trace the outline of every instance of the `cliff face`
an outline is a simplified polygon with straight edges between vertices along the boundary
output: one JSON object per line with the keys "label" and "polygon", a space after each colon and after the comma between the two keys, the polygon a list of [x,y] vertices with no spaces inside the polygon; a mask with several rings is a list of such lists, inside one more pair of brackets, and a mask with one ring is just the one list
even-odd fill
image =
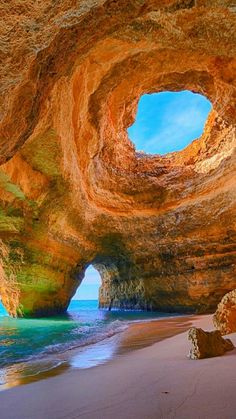
{"label": "cliff face", "polygon": [[[73,0],[34,2],[13,0],[10,8],[6,2],[1,5],[1,34],[0,156],[1,160],[0,175],[0,294],[7,310],[13,315],[46,315],[64,311],[82,279],[87,266],[92,263],[101,274],[100,305],[154,309],[202,311],[213,310],[224,294],[236,287],[236,183],[235,174],[236,64],[236,14],[231,0],[189,0],[79,1]],[[202,93],[210,99],[214,109],[209,116],[203,136],[182,151],[161,157],[138,154],[128,137],[126,129],[134,121],[138,99],[144,93],[184,89]]]}
{"label": "cliff face", "polygon": [[217,309],[214,315],[213,320],[215,327],[219,330],[222,335],[233,333],[236,331],[236,291],[235,289],[225,295],[224,296],[221,301],[218,305]]}

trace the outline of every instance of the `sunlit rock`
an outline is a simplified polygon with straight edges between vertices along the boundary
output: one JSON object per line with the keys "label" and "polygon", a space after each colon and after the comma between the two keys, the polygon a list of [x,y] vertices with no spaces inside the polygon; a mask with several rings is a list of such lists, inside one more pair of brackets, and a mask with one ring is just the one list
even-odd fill
{"label": "sunlit rock", "polygon": [[213,357],[222,355],[227,351],[233,350],[234,346],[230,339],[226,339],[222,338],[220,331],[205,332],[200,328],[192,327],[188,333],[188,338],[192,344],[192,348],[190,349],[189,356],[190,359],[200,359]]}
{"label": "sunlit rock", "polygon": [[[176,311],[213,311],[224,294],[236,287],[235,229],[236,203],[235,163],[236,67],[236,43],[235,16],[231,1],[116,1],[63,1],[21,2],[13,0],[10,5],[5,1],[1,6],[2,21],[0,28],[2,38],[0,75],[1,79],[0,112],[0,217],[1,261],[0,294],[6,308],[12,315],[31,316],[47,315],[65,311],[89,264],[93,264],[101,275],[100,306],[105,307],[137,308]],[[186,89],[203,94],[209,98],[214,108],[207,121],[203,135],[182,151],[164,156],[150,156],[137,153],[127,134],[127,129],[134,121],[138,100],[141,94],[168,90],[177,91]]]}
{"label": "sunlit rock", "polygon": [[236,290],[233,290],[225,295],[222,299],[218,306],[213,318],[214,324],[216,328],[220,331],[222,335],[229,334],[235,332],[236,332]]}

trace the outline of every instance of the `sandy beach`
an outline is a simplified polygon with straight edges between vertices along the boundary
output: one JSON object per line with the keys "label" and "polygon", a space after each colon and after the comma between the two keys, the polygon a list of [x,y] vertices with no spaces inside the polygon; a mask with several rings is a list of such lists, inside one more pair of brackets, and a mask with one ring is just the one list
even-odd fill
{"label": "sandy beach", "polygon": [[[187,358],[189,347],[185,331],[144,348],[129,352],[103,365],[88,369],[68,371],[60,375],[29,384],[18,386],[0,393],[0,419],[74,419],[78,418],[91,419],[108,419],[112,418],[127,419],[201,419],[235,419],[236,401],[235,395],[236,381],[235,369],[236,349],[222,357],[193,361]],[[213,329],[211,315],[195,317],[193,323],[197,326],[209,330]],[[236,346],[236,333],[229,336]]]}

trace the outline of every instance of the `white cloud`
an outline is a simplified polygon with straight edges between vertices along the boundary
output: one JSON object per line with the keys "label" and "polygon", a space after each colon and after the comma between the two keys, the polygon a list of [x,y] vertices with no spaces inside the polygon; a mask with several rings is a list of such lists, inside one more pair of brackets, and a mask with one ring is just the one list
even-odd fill
{"label": "white cloud", "polygon": [[142,149],[150,153],[157,153],[164,154],[168,152],[185,148],[193,140],[201,135],[207,115],[210,109],[210,103],[200,95],[195,94],[188,92],[173,93],[167,92],[166,94],[162,93],[154,95],[145,95],[140,102],[136,123],[129,129],[129,134],[136,145],[136,149]]}
{"label": "white cloud", "polygon": [[162,130],[160,127],[156,127],[156,131],[151,138],[145,141],[145,148],[147,149],[152,148],[157,145],[162,151],[164,154],[166,149],[176,149],[183,148],[192,141],[200,135],[205,121],[205,114],[204,110],[197,106],[191,106],[191,108],[180,109],[182,110],[176,109],[174,113],[164,115],[162,121]]}

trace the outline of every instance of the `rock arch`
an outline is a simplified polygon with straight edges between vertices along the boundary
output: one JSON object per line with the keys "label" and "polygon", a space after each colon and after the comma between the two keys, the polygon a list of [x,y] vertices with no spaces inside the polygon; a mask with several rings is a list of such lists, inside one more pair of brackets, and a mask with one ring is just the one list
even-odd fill
{"label": "rock arch", "polygon": [[[65,310],[83,275],[85,266],[92,261],[97,264],[103,279],[101,306],[109,306],[111,298],[116,306],[175,310],[212,311],[223,295],[235,287],[236,259],[235,223],[236,219],[235,142],[236,93],[235,88],[235,13],[231,1],[194,1],[154,0],[78,2],[67,0],[62,5],[48,0],[40,4],[25,3],[10,10],[2,5],[6,20],[2,56],[6,57],[1,68],[0,135],[0,216],[1,264],[0,293],[7,310],[13,315],[46,315]],[[134,119],[138,100],[143,93],[184,89],[201,93],[210,99],[214,108],[209,117],[202,137],[180,152],[161,157],[138,156],[125,131]]]}

